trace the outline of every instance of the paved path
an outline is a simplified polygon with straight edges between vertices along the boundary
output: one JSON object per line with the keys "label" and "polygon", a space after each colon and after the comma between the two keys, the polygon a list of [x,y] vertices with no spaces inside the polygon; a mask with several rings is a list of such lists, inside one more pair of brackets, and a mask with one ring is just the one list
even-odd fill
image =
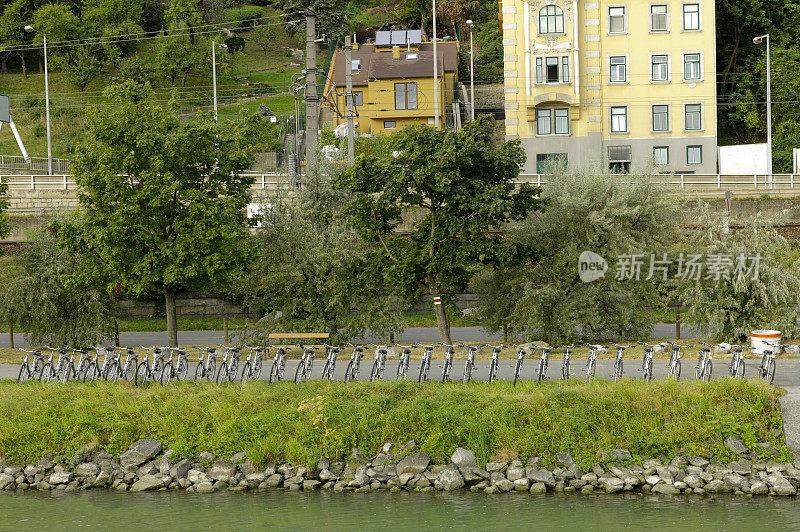
{"label": "paved path", "polygon": [[[217,345],[224,342],[224,331],[179,331],[178,338],[179,344],[184,346],[197,345]],[[120,332],[120,341],[122,345],[136,346],[143,345],[164,345],[167,341],[167,332]],[[453,341],[486,341],[499,342],[502,338],[501,334],[488,335],[482,327],[451,327],[451,337]],[[398,340],[401,343],[431,343],[439,341],[438,329],[434,327],[412,327],[406,328]],[[650,338],[673,338],[675,334],[675,326],[671,324],[657,324]],[[18,332],[14,335],[16,347],[27,347],[24,334]],[[0,334],[0,347],[9,347],[9,341],[8,334]],[[685,327],[682,331],[684,337],[692,337],[692,331]],[[377,339],[367,337],[366,341],[372,341]]]}

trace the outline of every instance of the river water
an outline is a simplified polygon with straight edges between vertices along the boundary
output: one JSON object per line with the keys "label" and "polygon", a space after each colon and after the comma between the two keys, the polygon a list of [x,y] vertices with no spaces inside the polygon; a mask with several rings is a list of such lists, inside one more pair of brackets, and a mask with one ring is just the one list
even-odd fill
{"label": "river water", "polygon": [[800,505],[794,498],[688,497],[605,495],[551,495],[533,496],[526,494],[489,495],[477,493],[369,493],[365,494],[318,492],[310,493],[263,492],[245,493],[222,492],[202,495],[179,492],[138,494],[93,491],[78,493],[48,492],[0,493],[0,530],[73,530],[89,528],[100,530],[220,530],[262,530],[275,529],[314,530],[411,530],[427,529],[504,530],[531,528],[535,530],[761,530],[800,530]]}

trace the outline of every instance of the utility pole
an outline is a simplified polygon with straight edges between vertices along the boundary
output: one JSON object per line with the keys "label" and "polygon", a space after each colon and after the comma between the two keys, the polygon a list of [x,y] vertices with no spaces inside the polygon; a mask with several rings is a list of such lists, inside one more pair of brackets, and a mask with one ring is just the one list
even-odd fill
{"label": "utility pole", "polygon": [[437,45],[437,35],[436,12],[436,0],[432,0],[432,16],[433,47],[434,91],[434,114],[435,112],[434,123],[435,129],[439,131],[439,101],[438,78],[438,68]]}
{"label": "utility pole", "polygon": [[352,61],[351,57],[352,47],[352,36],[345,36],[345,56],[346,90],[347,124],[348,124],[347,135],[348,165],[349,167],[354,165],[354,118],[352,80]]}
{"label": "utility pole", "polygon": [[316,38],[316,12],[310,9],[306,13],[306,173],[317,171],[318,151],[318,106],[319,102],[317,90]]}

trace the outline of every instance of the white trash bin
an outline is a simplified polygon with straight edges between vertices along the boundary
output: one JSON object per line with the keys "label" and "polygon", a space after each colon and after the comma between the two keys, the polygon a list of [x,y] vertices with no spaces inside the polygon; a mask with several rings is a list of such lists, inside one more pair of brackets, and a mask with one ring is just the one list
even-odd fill
{"label": "white trash bin", "polygon": [[759,355],[763,354],[763,351],[769,348],[773,349],[776,355],[780,353],[781,349],[774,348],[773,345],[780,344],[781,342],[782,332],[774,330],[757,330],[751,332],[751,344],[753,353]]}

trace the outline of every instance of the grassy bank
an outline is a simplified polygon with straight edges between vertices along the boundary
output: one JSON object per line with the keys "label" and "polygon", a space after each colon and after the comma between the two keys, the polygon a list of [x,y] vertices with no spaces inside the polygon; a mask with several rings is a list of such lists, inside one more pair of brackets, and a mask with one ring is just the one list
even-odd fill
{"label": "grassy bank", "polygon": [[65,459],[84,445],[100,446],[117,456],[139,437],[154,437],[183,457],[193,457],[206,450],[225,457],[243,449],[253,461],[287,459],[297,463],[321,456],[344,459],[355,446],[370,454],[387,441],[400,443],[413,439],[437,461],[445,462],[458,445],[474,450],[480,461],[509,457],[551,456],[568,448],[577,462],[591,464],[601,449],[628,448],[636,458],[661,455],[709,453],[721,461],[733,458],[722,442],[730,434],[740,434],[754,449],[757,442],[770,442],[784,460],[790,457],[782,438],[782,424],[777,399],[781,391],[758,382],[721,379],[710,383],[625,381],[621,382],[522,384],[514,388],[507,383],[461,385],[419,384],[410,382],[351,383],[311,381],[298,386],[288,382],[272,385],[260,382],[243,386],[189,385],[137,389],[121,384],[53,386],[0,381],[0,455],[15,461],[33,460],[49,453]]}

